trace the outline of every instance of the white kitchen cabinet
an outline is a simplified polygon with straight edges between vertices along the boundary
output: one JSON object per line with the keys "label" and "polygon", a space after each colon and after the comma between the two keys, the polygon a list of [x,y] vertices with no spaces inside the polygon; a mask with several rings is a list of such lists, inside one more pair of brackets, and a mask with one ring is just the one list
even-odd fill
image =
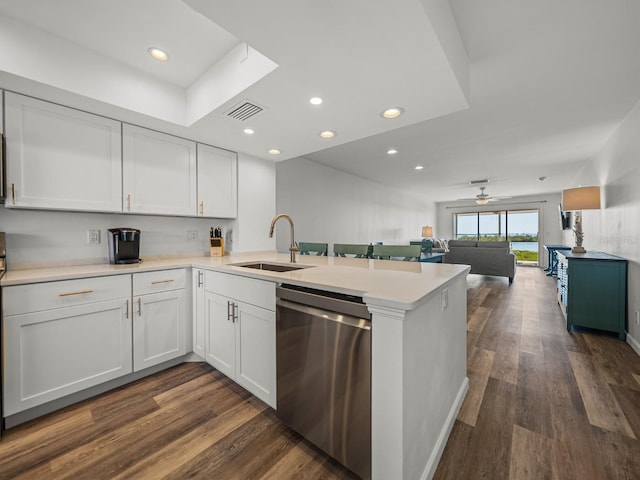
{"label": "white kitchen cabinet", "polygon": [[132,338],[130,313],[131,291],[131,277],[127,275],[4,287],[3,294],[5,311],[4,326],[4,415],[9,416],[132,372]]}
{"label": "white kitchen cabinet", "polygon": [[197,177],[198,193],[198,216],[204,217],[227,218],[237,218],[237,157],[236,153],[202,144],[197,144],[197,159],[198,173]]}
{"label": "white kitchen cabinet", "polygon": [[204,359],[205,357],[205,308],[206,302],[205,297],[204,274],[204,270],[195,268],[192,271],[193,277],[192,281],[193,299],[192,309],[193,321],[193,352]]}
{"label": "white kitchen cabinet", "polygon": [[181,356],[186,354],[186,329],[187,316],[185,294],[185,269],[174,269],[134,274],[133,278],[133,370],[138,371]]}
{"label": "white kitchen cabinet", "polygon": [[15,207],[114,212],[122,211],[121,123],[111,119],[5,91],[5,115],[7,194],[6,207]]}
{"label": "white kitchen cabinet", "polygon": [[205,280],[206,320],[206,361],[275,409],[276,406],[276,364],[275,341],[275,283],[215,272],[206,272]]}
{"label": "white kitchen cabinet", "polygon": [[125,212],[132,213],[189,216],[195,216],[197,212],[197,185],[196,142],[132,125],[123,124],[123,208]]}

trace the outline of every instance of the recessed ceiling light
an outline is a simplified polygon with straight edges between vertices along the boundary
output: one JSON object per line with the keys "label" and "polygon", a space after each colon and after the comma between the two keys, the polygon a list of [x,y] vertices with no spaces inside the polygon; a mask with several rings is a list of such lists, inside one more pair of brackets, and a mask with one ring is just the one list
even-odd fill
{"label": "recessed ceiling light", "polygon": [[333,138],[336,134],[335,132],[328,130],[320,132],[320,135],[322,138],[327,139]]}
{"label": "recessed ceiling light", "polygon": [[252,129],[250,128],[246,128],[242,131],[247,135],[252,135],[256,132]]}
{"label": "recessed ceiling light", "polygon": [[398,117],[404,113],[404,109],[400,107],[393,107],[383,111],[381,115],[385,118],[389,119],[393,119]]}
{"label": "recessed ceiling light", "polygon": [[394,155],[398,153],[398,150],[394,148],[390,148],[392,149],[387,150],[387,154],[390,155]]}
{"label": "recessed ceiling light", "polygon": [[413,168],[416,170],[422,170],[424,167],[422,165],[418,165]]}
{"label": "recessed ceiling light", "polygon": [[269,149],[268,152],[269,154],[274,155],[278,155],[282,152],[278,149]]}
{"label": "recessed ceiling light", "polygon": [[319,97],[313,97],[308,101],[313,105],[319,105],[323,103],[323,99]]}
{"label": "recessed ceiling light", "polygon": [[156,47],[150,47],[148,50],[149,54],[155,59],[160,61],[164,61],[168,60],[168,54],[164,51],[163,50]]}

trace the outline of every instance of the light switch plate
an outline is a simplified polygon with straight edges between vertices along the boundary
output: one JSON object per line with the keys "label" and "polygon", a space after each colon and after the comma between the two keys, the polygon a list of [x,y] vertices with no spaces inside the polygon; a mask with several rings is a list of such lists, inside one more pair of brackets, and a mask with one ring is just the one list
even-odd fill
{"label": "light switch plate", "polygon": [[87,230],[87,244],[90,245],[99,245],[101,242],[100,234],[100,230]]}

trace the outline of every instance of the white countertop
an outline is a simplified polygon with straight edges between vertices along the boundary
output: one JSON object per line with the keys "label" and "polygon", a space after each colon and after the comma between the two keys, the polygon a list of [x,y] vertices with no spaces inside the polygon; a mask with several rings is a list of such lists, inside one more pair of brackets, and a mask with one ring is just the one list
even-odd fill
{"label": "white countertop", "polygon": [[262,253],[235,255],[220,257],[197,256],[172,258],[144,258],[142,263],[130,265],[101,264],[74,266],[63,266],[7,271],[0,284],[4,287],[16,285],[82,278],[135,273],[165,269],[193,267],[213,270],[281,283],[287,283],[362,296],[367,304],[412,310],[432,293],[458,277],[467,275],[471,267],[464,265],[360,259],[336,257],[297,256],[297,264],[312,267],[288,272],[274,272],[235,266],[231,264],[262,261],[289,264],[289,254]]}

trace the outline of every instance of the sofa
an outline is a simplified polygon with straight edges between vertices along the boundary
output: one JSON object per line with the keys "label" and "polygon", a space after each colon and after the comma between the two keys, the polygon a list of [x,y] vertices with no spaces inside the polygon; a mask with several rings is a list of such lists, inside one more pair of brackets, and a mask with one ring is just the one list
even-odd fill
{"label": "sofa", "polygon": [[515,275],[516,268],[516,258],[514,254],[510,252],[509,242],[497,242],[489,241],[483,242],[460,240],[449,240],[448,245],[449,251],[444,254],[443,263],[458,264],[465,264],[471,266],[470,273],[477,274],[508,277],[511,284]]}

